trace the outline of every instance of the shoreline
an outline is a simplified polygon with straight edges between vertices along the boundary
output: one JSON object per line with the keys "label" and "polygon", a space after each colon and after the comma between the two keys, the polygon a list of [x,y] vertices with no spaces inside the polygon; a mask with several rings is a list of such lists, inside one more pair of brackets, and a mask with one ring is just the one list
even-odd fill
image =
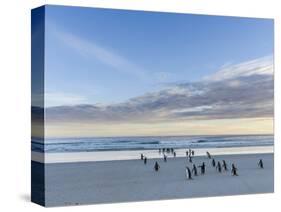
{"label": "shoreline", "polygon": [[[64,163],[83,162],[106,161],[112,161],[133,160],[140,159],[140,155],[143,154],[149,159],[163,158],[163,154],[159,154],[159,150],[126,150],[122,151],[107,151],[85,152],[80,152],[58,153],[44,153],[36,152],[32,151],[31,156],[31,160],[35,162],[51,164],[49,163]],[[250,146],[246,147],[241,147],[207,148],[201,148],[191,149],[195,151],[195,156],[202,156],[206,155],[206,151],[210,152],[211,155],[236,155],[240,154],[242,155],[251,154],[274,153],[274,146]],[[185,153],[187,149],[175,149],[176,154],[177,154],[176,158],[186,157]],[[172,154],[165,154],[169,157],[173,157]]]}

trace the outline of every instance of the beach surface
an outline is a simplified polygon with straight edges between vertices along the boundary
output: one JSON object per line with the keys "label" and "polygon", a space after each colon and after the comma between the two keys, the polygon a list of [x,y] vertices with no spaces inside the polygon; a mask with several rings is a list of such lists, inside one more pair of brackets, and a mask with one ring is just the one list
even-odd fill
{"label": "beach surface", "polygon": [[[184,157],[168,158],[168,162],[164,162],[162,158],[158,158],[148,159],[146,166],[141,159],[133,160],[99,161],[67,163],[45,163],[45,196],[46,206],[78,205],[83,204],[124,202],[133,201],[159,200],[181,198],[205,197],[231,195],[262,193],[274,192],[274,184],[273,153],[254,153],[252,154],[239,154],[217,155],[213,156],[216,161],[227,160],[229,170],[234,162],[238,169],[239,176],[232,176],[230,170],[218,173],[215,168],[211,166],[211,160],[204,156],[195,156],[192,164]],[[192,168],[193,162],[197,166],[201,164],[204,160],[206,164],[206,174],[201,176],[198,168],[199,176],[194,176],[192,180],[186,180],[185,167],[188,166]],[[161,169],[156,173],[153,168],[155,161],[158,161]],[[263,159],[265,169],[260,169],[257,164],[259,159]],[[39,167],[44,165],[44,164],[33,161],[33,165]]]}

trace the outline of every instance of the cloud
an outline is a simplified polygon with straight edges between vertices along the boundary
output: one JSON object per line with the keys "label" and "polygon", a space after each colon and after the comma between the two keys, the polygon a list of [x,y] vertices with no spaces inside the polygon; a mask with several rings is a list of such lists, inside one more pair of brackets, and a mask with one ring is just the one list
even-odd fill
{"label": "cloud", "polygon": [[94,59],[102,63],[107,66],[108,66],[121,73],[128,74],[135,77],[140,80],[146,81],[150,81],[150,78],[146,71],[127,58],[117,53],[113,50],[107,47],[105,47],[97,43],[92,40],[88,40],[84,38],[78,36],[70,32],[68,32],[57,27],[55,23],[49,20],[48,24],[48,28],[51,34],[66,45],[85,58]]}
{"label": "cloud", "polygon": [[205,77],[204,79],[208,81],[218,81],[225,80],[233,78],[246,76],[257,75],[272,75],[273,73],[273,57],[271,56],[267,56],[265,57],[256,59],[234,65],[229,63],[221,67],[223,68],[214,74],[210,76]]}
{"label": "cloud", "polygon": [[55,107],[47,108],[46,112],[48,121],[86,122],[109,123],[136,123],[169,122],[192,120],[232,119],[243,118],[262,118],[273,117],[273,64],[272,57],[266,57],[238,64],[225,66],[212,75],[206,77],[202,80],[197,82],[187,82],[171,84],[162,90],[145,94],[128,100],[124,102],[116,104],[99,106],[100,105],[83,105]]}
{"label": "cloud", "polygon": [[82,104],[87,102],[87,98],[79,95],[72,94],[60,92],[48,92],[46,93],[45,94],[45,104],[48,108],[49,107],[60,105],[73,105]]}

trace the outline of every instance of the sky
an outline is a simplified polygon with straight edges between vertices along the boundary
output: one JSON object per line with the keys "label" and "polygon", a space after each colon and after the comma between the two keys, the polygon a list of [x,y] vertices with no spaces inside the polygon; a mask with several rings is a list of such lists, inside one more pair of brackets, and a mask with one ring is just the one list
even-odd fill
{"label": "sky", "polygon": [[273,20],[269,19],[246,18],[135,11],[53,6],[46,6],[45,26],[45,103],[49,136],[122,136],[212,134],[260,134],[273,132]]}

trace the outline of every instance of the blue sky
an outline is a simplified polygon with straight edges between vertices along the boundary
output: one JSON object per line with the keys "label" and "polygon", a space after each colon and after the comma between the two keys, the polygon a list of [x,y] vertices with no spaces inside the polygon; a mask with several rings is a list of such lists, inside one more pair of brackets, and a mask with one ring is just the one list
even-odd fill
{"label": "blue sky", "polygon": [[46,106],[53,106],[75,104],[109,104],[122,102],[134,97],[164,89],[169,83],[190,82],[198,81],[215,73],[222,68],[273,54],[273,20],[267,19],[261,19],[196,15],[134,11],[85,8],[76,7],[46,6],[46,72],[45,76],[46,100]]}
{"label": "blue sky", "polygon": [[[55,6],[46,6],[45,21],[45,113],[46,133],[47,137],[114,136],[204,135],[233,134],[273,134],[274,94],[273,71],[274,67],[273,42],[273,20],[265,19],[194,15],[183,14],[71,7]],[[36,32],[34,26],[33,36]]]}

